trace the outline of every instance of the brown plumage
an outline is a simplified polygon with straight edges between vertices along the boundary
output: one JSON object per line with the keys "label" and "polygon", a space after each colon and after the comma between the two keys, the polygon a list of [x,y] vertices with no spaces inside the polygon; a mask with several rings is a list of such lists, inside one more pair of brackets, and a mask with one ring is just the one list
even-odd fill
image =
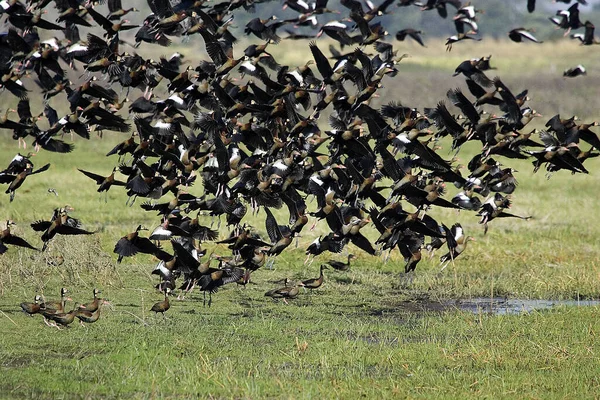
{"label": "brown plumage", "polygon": [[100,302],[97,309],[93,310],[89,310],[79,307],[76,311],[75,316],[80,320],[80,324],[85,327],[84,323],[93,323],[95,322],[99,319],[100,315]]}
{"label": "brown plumage", "polygon": [[118,168],[114,167],[111,174],[107,176],[107,177],[79,169],[78,170],[88,177],[94,180],[99,186],[97,190],[99,192],[108,191],[112,185],[122,186],[126,186],[126,183],[121,181],[115,180],[114,175],[117,169]]}
{"label": "brown plumage", "polygon": [[348,271],[350,268],[351,261],[356,259],[358,257],[353,254],[348,254],[347,258],[347,262],[338,261],[336,260],[330,260],[326,263],[334,269],[340,271]]}
{"label": "brown plumage", "polygon": [[5,246],[8,244],[16,246],[29,248],[34,250],[38,250],[23,239],[17,236],[13,235],[10,231],[10,225],[17,225],[12,221],[7,219],[6,225],[6,229],[0,232],[0,254],[3,254],[9,249]]}
{"label": "brown plumage", "polygon": [[279,299],[279,298],[283,299],[284,303],[288,304],[286,299],[292,299],[296,298],[299,293],[299,288],[304,286],[303,282],[299,282],[294,286],[286,286],[290,282],[287,277],[285,280],[285,286],[277,289],[271,290],[265,293],[265,296],[270,297],[274,299]]}
{"label": "brown plumage", "polygon": [[124,257],[132,256],[138,253],[153,254],[158,258],[165,261],[170,260],[172,256],[159,248],[147,238],[143,238],[139,236],[139,230],[148,230],[141,225],[136,228],[136,231],[123,236],[116,244],[113,252],[119,255],[116,263],[120,263]]}
{"label": "brown plumage", "polygon": [[67,327],[73,322],[76,315],[79,311],[77,307],[67,313],[53,313],[45,311],[42,311],[43,316],[47,319],[51,320],[60,325]]}
{"label": "brown plumage", "polygon": [[94,312],[99,309],[102,299],[97,295],[101,293],[100,289],[94,288],[93,291],[93,301],[82,306],[80,309],[90,312]]}
{"label": "brown plumage", "polygon": [[21,303],[20,306],[23,312],[29,315],[29,316],[33,316],[33,314],[39,313],[41,308],[41,303],[42,299],[40,295],[36,295],[33,303],[25,302]]}
{"label": "brown plumage", "polygon": [[64,313],[66,301],[72,301],[67,295],[68,291],[64,286],[61,290],[61,301],[53,301],[45,302],[41,304],[41,309],[47,312],[51,312]]}
{"label": "brown plumage", "polygon": [[68,224],[69,218],[66,211],[63,211],[59,213],[58,217],[51,221],[37,221],[31,224],[31,227],[35,230],[44,232],[41,238],[44,243],[42,251],[46,250],[48,243],[56,234],[69,235],[90,235],[96,233],[96,232],[87,231],[80,228],[75,227]]}
{"label": "brown plumage", "polygon": [[152,306],[151,311],[155,312],[156,314],[160,312],[165,318],[164,313],[170,309],[170,303],[168,298],[168,294],[171,290],[167,287],[164,292],[164,300],[156,303]]}
{"label": "brown plumage", "polygon": [[320,274],[318,278],[314,278],[302,281],[302,286],[306,288],[311,290],[319,288],[323,284],[324,280],[324,277],[323,270],[329,268],[325,265],[323,263],[320,267]]}

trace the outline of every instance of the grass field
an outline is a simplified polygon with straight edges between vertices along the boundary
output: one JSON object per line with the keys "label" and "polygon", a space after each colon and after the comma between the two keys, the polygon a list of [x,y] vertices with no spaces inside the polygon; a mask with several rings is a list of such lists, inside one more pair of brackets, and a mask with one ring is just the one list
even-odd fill
{"label": "grass field", "polygon": [[[40,247],[41,242],[28,223],[49,217],[54,208],[70,203],[75,209],[73,215],[98,234],[88,237],[56,237],[44,254],[12,248],[0,258],[0,398],[160,397],[266,398],[590,398],[597,397],[600,372],[598,361],[599,308],[557,308],[549,311],[500,316],[478,315],[458,310],[440,311],[440,301],[480,297],[556,299],[599,298],[600,258],[598,216],[600,212],[597,159],[589,161],[590,175],[555,174],[548,181],[542,171],[534,175],[530,161],[506,162],[518,171],[519,186],[514,196],[513,213],[532,216],[532,220],[493,220],[486,236],[473,213],[433,210],[432,216],[448,223],[459,221],[476,240],[457,261],[440,273],[439,256],[420,262],[413,282],[400,279],[404,266],[400,253],[393,253],[387,263],[350,248],[358,257],[349,273],[326,271],[326,284],[316,293],[303,293],[288,305],[264,297],[264,292],[277,286],[272,280],[316,278],[320,263],[332,257],[322,255],[309,267],[303,265],[304,249],[325,226],[304,234],[298,246],[277,258],[273,270],[260,269],[246,288],[230,286],[215,294],[211,308],[204,307],[198,291],[183,301],[174,300],[165,320],[148,312],[152,304],[162,298],[153,288],[158,278],[150,273],[157,261],[143,254],[117,265],[112,249],[117,240],[140,224],[153,228],[159,219],[138,206],[126,207],[124,191],[114,188],[108,194],[108,202],[95,192],[95,185],[76,168],[107,174],[117,161],[103,156],[125,135],[107,134],[104,138],[76,139],[74,153],[63,155],[41,152],[33,158],[36,166],[52,163],[50,171],[29,177],[10,204],[7,195],[0,196],[1,217],[18,223],[13,232]],[[493,53],[496,72],[513,89],[530,88],[531,105],[544,115],[530,126],[539,128],[556,112],[566,117],[576,114],[588,121],[600,117],[594,100],[599,75],[590,70],[589,76],[565,81],[561,71],[573,64],[597,61],[597,56],[572,43],[555,46],[562,55],[547,56],[553,44],[521,47],[499,42],[490,47],[480,43],[456,47],[441,58],[439,48],[406,47],[411,57],[401,62],[398,78],[383,81],[382,98],[417,107],[434,106],[450,88],[462,85],[463,79],[450,76],[460,61]],[[114,306],[104,309],[100,321],[85,328],[77,326],[61,331],[45,327],[40,318],[28,318],[18,310],[20,301],[31,301],[37,292],[56,299],[62,286],[68,287],[75,302],[89,302],[93,288],[98,286]],[[5,132],[0,138],[0,165],[7,164],[18,148]],[[248,220],[264,235],[263,211]],[[466,163],[478,145],[461,150],[460,157]],[[302,64],[309,58],[297,56],[288,63]],[[513,54],[515,48],[528,50],[527,56]],[[53,259],[64,257],[63,265],[52,266]],[[367,237],[377,237],[373,228],[366,227]],[[213,249],[226,255],[225,246]],[[48,193],[48,188],[56,189],[58,196]]]}

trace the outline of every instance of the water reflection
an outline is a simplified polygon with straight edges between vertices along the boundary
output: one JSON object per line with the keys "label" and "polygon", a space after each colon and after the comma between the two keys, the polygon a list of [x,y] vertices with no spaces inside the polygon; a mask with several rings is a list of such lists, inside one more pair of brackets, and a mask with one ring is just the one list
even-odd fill
{"label": "water reflection", "polygon": [[467,311],[477,314],[491,314],[498,315],[517,314],[550,309],[557,306],[600,306],[600,300],[539,300],[517,299],[493,298],[475,298],[466,300],[459,300],[446,303],[447,307],[454,307],[460,310]]}

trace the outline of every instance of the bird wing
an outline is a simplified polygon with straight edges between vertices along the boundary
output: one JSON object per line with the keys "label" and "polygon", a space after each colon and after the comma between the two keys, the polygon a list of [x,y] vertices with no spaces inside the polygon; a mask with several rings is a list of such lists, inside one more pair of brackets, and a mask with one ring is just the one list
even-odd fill
{"label": "bird wing", "polygon": [[366,252],[371,255],[375,255],[376,254],[376,250],[374,249],[372,245],[366,237],[359,232],[350,237],[351,242]]}
{"label": "bird wing", "polygon": [[8,174],[0,174],[0,183],[9,183],[13,182],[16,178],[16,175]]}
{"label": "bird wing", "polygon": [[50,221],[37,221],[29,225],[36,231],[38,231],[38,232],[47,230],[52,224],[52,222]]}
{"label": "bird wing", "polygon": [[37,174],[38,173],[43,172],[49,169],[50,165],[51,164],[47,164],[28,174],[29,175]]}
{"label": "bird wing", "polygon": [[97,184],[101,184],[106,178],[100,175],[96,174],[86,171],[79,169],[78,170],[88,177],[96,181]]}
{"label": "bird wing", "polygon": [[323,78],[326,79],[330,78],[333,74],[333,70],[328,60],[318,47],[315,41],[311,41],[309,46],[318,69]]}
{"label": "bird wing", "polygon": [[265,222],[266,224],[266,229],[270,239],[272,243],[277,243],[283,236],[275,218],[272,213],[268,207],[264,207],[267,217]]}
{"label": "bird wing", "polygon": [[103,27],[103,28],[107,33],[112,31],[113,23],[106,18],[102,15],[93,9],[93,7],[87,7],[87,11],[96,22],[97,23]]}

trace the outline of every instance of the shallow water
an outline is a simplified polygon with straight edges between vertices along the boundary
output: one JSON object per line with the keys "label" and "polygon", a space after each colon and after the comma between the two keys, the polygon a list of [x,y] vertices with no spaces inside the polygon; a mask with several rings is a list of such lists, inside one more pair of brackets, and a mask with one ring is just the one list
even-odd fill
{"label": "shallow water", "polygon": [[502,315],[528,313],[534,311],[538,311],[550,309],[554,307],[561,306],[577,307],[580,306],[600,306],[600,300],[540,300],[518,299],[492,298],[472,298],[474,299],[452,301],[444,304],[448,307],[471,312],[478,314],[487,314]]}

